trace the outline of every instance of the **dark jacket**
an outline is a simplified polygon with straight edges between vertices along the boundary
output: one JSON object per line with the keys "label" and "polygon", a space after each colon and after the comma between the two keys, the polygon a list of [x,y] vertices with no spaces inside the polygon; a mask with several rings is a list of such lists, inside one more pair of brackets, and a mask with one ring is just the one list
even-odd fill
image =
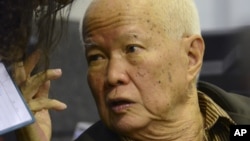
{"label": "dark jacket", "polygon": [[250,124],[250,107],[249,109],[250,103],[250,97],[248,97],[241,95],[227,92],[220,88],[210,83],[206,82],[199,82],[198,85],[198,90],[202,91],[203,92],[211,98],[216,103],[224,109],[234,121],[238,124]]}
{"label": "dark jacket", "polygon": [[[212,99],[225,110],[234,121],[238,124],[250,124],[250,107],[249,109],[250,102],[250,98],[240,95],[232,93],[229,93],[214,85],[206,82],[199,82],[198,85],[198,90],[203,92],[207,95]],[[96,123],[88,129],[82,134],[79,137],[76,141],[119,141],[119,136],[115,133],[107,128],[101,121],[99,121]]]}

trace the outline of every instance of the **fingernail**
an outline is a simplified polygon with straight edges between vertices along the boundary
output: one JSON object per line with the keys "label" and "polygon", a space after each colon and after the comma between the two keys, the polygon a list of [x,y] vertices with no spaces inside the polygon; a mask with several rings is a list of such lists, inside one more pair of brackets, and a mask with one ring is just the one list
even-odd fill
{"label": "fingernail", "polygon": [[66,109],[67,107],[67,105],[63,103],[62,102],[61,107],[62,109]]}
{"label": "fingernail", "polygon": [[53,71],[57,74],[61,74],[62,72],[62,70],[60,69],[54,69]]}

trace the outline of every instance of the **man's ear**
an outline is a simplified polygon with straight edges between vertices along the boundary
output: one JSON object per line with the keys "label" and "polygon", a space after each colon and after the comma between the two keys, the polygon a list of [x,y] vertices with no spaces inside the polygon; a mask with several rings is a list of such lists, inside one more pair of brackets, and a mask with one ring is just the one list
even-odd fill
{"label": "man's ear", "polygon": [[187,79],[190,81],[192,81],[196,79],[200,72],[203,60],[204,50],[205,50],[205,46],[203,38],[199,35],[194,35],[187,37],[185,40],[186,47],[186,51],[188,58],[188,74]]}

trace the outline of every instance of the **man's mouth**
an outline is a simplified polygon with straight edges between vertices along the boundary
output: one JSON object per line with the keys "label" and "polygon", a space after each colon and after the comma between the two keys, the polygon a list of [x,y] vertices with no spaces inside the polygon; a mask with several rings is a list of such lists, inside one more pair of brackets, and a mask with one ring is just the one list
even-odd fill
{"label": "man's mouth", "polygon": [[111,100],[108,102],[109,106],[112,110],[113,112],[117,113],[117,114],[126,112],[127,110],[134,102],[128,100],[122,99],[117,99],[115,100]]}

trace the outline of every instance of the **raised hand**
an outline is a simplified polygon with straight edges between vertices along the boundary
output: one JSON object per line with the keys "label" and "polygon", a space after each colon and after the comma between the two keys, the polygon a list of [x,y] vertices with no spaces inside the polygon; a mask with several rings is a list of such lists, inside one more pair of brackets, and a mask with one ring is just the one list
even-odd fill
{"label": "raised hand", "polygon": [[18,140],[23,141],[49,141],[51,137],[51,120],[48,111],[50,109],[58,110],[62,110],[66,108],[65,104],[57,100],[49,98],[50,81],[57,79],[62,75],[61,69],[49,69],[43,72],[40,72],[34,75],[30,75],[32,71],[38,62],[40,58],[40,52],[36,51],[28,58],[23,62],[19,62],[14,65],[14,69],[13,76],[15,81],[20,88],[26,101],[34,115],[36,120],[34,124],[28,126],[17,131],[17,136]]}

